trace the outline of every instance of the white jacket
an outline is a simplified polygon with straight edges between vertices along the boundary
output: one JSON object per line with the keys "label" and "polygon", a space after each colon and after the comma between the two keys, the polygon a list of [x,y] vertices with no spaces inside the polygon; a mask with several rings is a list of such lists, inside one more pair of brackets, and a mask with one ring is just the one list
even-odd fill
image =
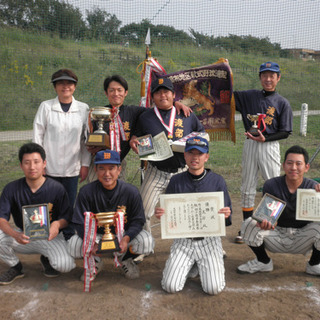
{"label": "white jacket", "polygon": [[87,104],[80,102],[72,98],[72,103],[68,112],[63,112],[57,96],[55,99],[44,101],[40,105],[34,120],[33,127],[33,141],[39,144],[45,149],[47,162],[46,174],[57,177],[70,177],[79,175],[81,166],[90,166],[91,155],[87,150],[85,144],[85,133],[89,108]]}

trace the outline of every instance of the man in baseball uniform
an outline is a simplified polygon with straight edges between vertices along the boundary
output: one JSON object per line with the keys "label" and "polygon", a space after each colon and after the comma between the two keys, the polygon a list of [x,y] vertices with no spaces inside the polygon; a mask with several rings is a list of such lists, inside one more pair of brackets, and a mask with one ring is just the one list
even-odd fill
{"label": "man in baseball uniform", "polygon": [[[125,277],[129,279],[134,279],[139,277],[139,269],[136,263],[135,258],[142,254],[148,255],[153,251],[154,245],[154,241],[150,233],[142,229],[146,219],[145,218],[142,201],[139,191],[136,187],[123,181],[118,178],[121,172],[121,165],[119,153],[112,150],[104,150],[97,152],[95,158],[95,169],[97,174],[98,180],[92,182],[81,188],[76,201],[72,221],[77,232],[69,241],[69,248],[71,255],[75,258],[81,258],[84,256],[83,247],[85,224],[85,213],[90,212],[94,214],[105,212],[115,212],[121,208],[125,210],[124,231],[120,244],[120,254],[119,261]],[[96,274],[100,272],[103,265],[102,259],[96,255],[97,245],[91,251],[94,257],[96,268]],[[97,239],[100,240],[104,230],[98,229]]]}
{"label": "man in baseball uniform", "polygon": [[309,221],[296,220],[296,207],[297,189],[314,189],[320,193],[320,184],[310,179],[305,178],[304,174],[309,171],[308,154],[306,150],[299,146],[293,146],[286,151],[283,164],[283,168],[285,175],[278,177],[272,178],[266,181],[263,188],[263,194],[268,193],[286,202],[286,207],[279,218],[276,226],[272,227],[270,222],[264,220],[260,223],[250,218],[247,219],[243,222],[241,230],[245,242],[255,254],[256,258],[238,267],[238,273],[246,273],[267,272],[273,270],[273,263],[271,258],[267,254],[266,249],[271,252],[299,254],[305,254],[312,249],[312,254],[310,259],[306,266],[306,273],[320,276],[320,224]]}
{"label": "man in baseball uniform", "polygon": [[[39,145],[35,143],[29,143],[24,145],[20,148],[19,155],[20,165],[25,177],[12,182],[5,186],[1,195],[0,202],[0,259],[11,268],[8,271],[0,275],[0,284],[5,285],[12,283],[15,279],[24,277],[22,265],[15,253],[26,254],[41,254],[40,260],[44,269],[44,275],[48,277],[53,277],[58,276],[60,272],[68,272],[75,268],[75,263],[73,258],[68,254],[67,247],[67,243],[61,230],[67,226],[72,213],[69,202],[68,196],[62,184],[50,178],[46,178],[43,174],[46,164],[46,157],[44,149]],[[39,205],[42,204],[48,204],[49,211],[51,219],[48,239],[42,240],[31,239],[23,233],[23,226],[22,207],[26,205]],[[12,214],[15,227],[8,223]]]}
{"label": "man in baseball uniform", "polygon": [[[103,126],[104,131],[110,136],[110,149],[117,151],[120,155],[122,171],[120,177],[125,181],[125,169],[126,163],[125,158],[130,150],[129,142],[136,129],[137,122],[140,115],[147,110],[145,107],[141,107],[130,105],[125,105],[124,102],[129,90],[127,81],[121,75],[113,75],[108,77],[104,81],[104,91],[109,103],[109,104],[105,106],[111,108],[113,113],[113,119],[109,122],[105,122]],[[97,152],[106,148],[98,147],[88,147],[88,151],[92,154],[92,161],[89,169],[88,182],[91,182],[97,179],[94,162],[94,157]],[[91,133],[98,129],[98,125],[97,121],[90,121],[90,118],[87,124],[90,124],[88,129]],[[178,109],[178,114],[182,109],[186,116],[190,114],[189,109],[181,103],[177,101]]]}
{"label": "man in baseball uniform", "polygon": [[[243,221],[251,216],[253,212],[259,170],[264,180],[279,176],[281,164],[280,159],[280,149],[278,140],[286,139],[292,131],[293,114],[289,102],[276,92],[276,87],[281,77],[280,68],[278,64],[273,62],[267,62],[260,65],[259,76],[263,90],[234,91],[234,95],[236,106],[236,110],[241,113],[244,126],[246,139],[245,139],[242,157],[242,182],[241,191],[242,199]],[[252,132],[251,129],[254,123],[251,116],[261,115],[257,124],[261,123],[258,132]],[[244,243],[240,233],[235,240],[236,243]],[[263,122],[266,124],[264,129]]]}
{"label": "man in baseball uniform", "polygon": [[[223,251],[220,237],[206,237],[202,238],[187,238],[175,239],[171,247],[169,259],[167,261],[163,272],[162,285],[163,289],[171,294],[182,290],[187,279],[198,268],[198,272],[200,276],[202,288],[208,294],[213,295],[217,294],[223,290],[225,286],[225,273],[223,257]],[[176,175],[172,177],[166,190],[167,194],[224,191],[224,203],[225,207],[221,208],[218,212],[225,215],[226,225],[231,225],[231,202],[225,181],[221,176],[204,167],[209,158],[209,145],[207,140],[201,137],[195,137],[187,139],[184,155],[188,167],[188,171]],[[160,219],[165,212],[163,208],[158,207],[154,209],[156,217]]]}
{"label": "man in baseball uniform", "polygon": [[[133,150],[138,153],[137,146],[139,143],[135,136],[142,136],[148,134],[155,136],[163,131],[169,140],[175,141],[187,135],[192,132],[201,132],[205,130],[197,117],[192,112],[189,117],[176,113],[176,109],[173,104],[175,96],[173,85],[169,78],[160,78],[153,81],[151,85],[151,89],[152,97],[155,107],[151,109],[146,110],[138,119],[136,135],[131,138],[130,145]],[[174,152],[174,155],[168,159],[161,161],[149,161],[140,190],[143,202],[146,218],[146,230],[151,231],[150,220],[154,213],[154,209],[160,194],[164,192],[172,176],[178,173],[186,170],[186,164],[182,153]]]}

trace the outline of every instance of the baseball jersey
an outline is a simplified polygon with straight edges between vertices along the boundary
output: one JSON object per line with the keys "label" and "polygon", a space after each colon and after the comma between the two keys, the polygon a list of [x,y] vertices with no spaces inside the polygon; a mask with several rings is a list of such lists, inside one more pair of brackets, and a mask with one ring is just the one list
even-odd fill
{"label": "baseball jersey", "polygon": [[[136,136],[142,136],[148,134],[155,136],[161,132],[165,132],[168,138],[168,132],[158,118],[153,107],[152,109],[148,109],[139,117],[137,125]],[[173,135],[170,139],[174,141],[179,139],[194,131],[197,132],[204,132],[204,127],[198,119],[192,112],[189,117],[185,117],[182,113],[178,114],[180,115],[176,114],[174,125]],[[185,162],[183,153],[174,152],[174,156],[168,159],[161,161],[150,161],[151,164],[155,166],[159,169],[165,169],[169,168],[174,169],[181,168],[185,166]],[[169,125],[170,117],[172,109],[168,110],[164,110],[158,109],[163,120],[166,125]]]}
{"label": "baseball jersey", "polygon": [[72,211],[69,203],[69,199],[64,187],[58,182],[50,178],[47,178],[41,187],[34,193],[31,190],[27,183],[25,178],[21,178],[6,185],[0,197],[0,218],[3,218],[9,221],[11,213],[15,224],[18,228],[23,229],[22,206],[27,205],[35,205],[44,203],[49,204],[50,222],[62,219],[69,221],[71,219]]}
{"label": "baseball jersey", "polygon": [[[146,108],[142,107],[122,105],[119,109],[119,114],[127,140],[123,141],[120,137],[120,148],[121,150],[120,155],[121,161],[124,159],[130,150],[129,142],[131,137],[134,133],[136,128],[138,116],[146,110]],[[104,129],[109,136],[109,122],[104,122]],[[93,132],[98,128],[98,122],[93,120]],[[110,104],[105,107],[112,107]]]}
{"label": "baseball jersey", "polygon": [[246,132],[251,128],[253,123],[247,118],[248,114],[254,115],[259,113],[267,115],[264,121],[267,129],[262,133],[265,135],[272,134],[278,132],[286,132],[291,133],[292,129],[293,115],[291,107],[287,99],[283,97],[276,92],[271,93],[267,93],[263,90],[250,90],[246,91],[236,91],[234,94],[236,105],[236,110],[240,112],[242,116],[242,119]]}
{"label": "baseball jersey", "polygon": [[[286,206],[284,210],[278,220],[278,226],[283,227],[302,228],[312,221],[308,221],[296,220],[296,204],[297,192],[291,194],[285,181],[285,175],[283,176],[277,177],[270,179],[266,181],[263,187],[263,194],[268,193],[286,202]],[[302,184],[298,187],[301,189],[314,189],[317,182],[308,178],[304,178]]]}
{"label": "baseball jersey", "polygon": [[[213,172],[209,169],[205,169],[206,173],[202,178],[198,179],[193,179],[191,175],[188,171],[172,176],[170,181],[166,190],[166,194],[187,193],[212,192],[223,191],[224,195],[224,206],[230,208],[232,212],[231,200],[228,191],[226,183],[223,177]],[[231,225],[231,214],[227,220],[226,218],[226,226]]]}
{"label": "baseball jersey", "polygon": [[137,236],[142,229],[145,222],[145,216],[141,197],[138,189],[134,186],[118,179],[116,187],[112,190],[108,190],[103,187],[101,183],[97,180],[82,187],[79,192],[75,205],[72,222],[77,225],[76,228],[80,237],[83,238],[84,226],[84,212],[100,213],[101,212],[114,212],[120,207],[124,206],[125,208],[127,221],[124,226],[125,234],[129,236],[131,240]]}

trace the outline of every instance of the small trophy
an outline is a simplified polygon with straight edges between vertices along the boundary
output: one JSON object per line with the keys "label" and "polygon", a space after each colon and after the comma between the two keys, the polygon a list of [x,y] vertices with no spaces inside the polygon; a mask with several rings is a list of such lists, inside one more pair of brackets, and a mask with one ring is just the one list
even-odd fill
{"label": "small trophy", "polygon": [[93,132],[94,133],[89,133],[88,136],[86,143],[87,146],[104,147],[109,148],[110,146],[109,135],[103,130],[103,126],[105,122],[110,122],[112,118],[112,111],[110,107],[97,107],[95,108],[91,108],[90,112],[89,113],[89,121],[93,120],[98,121],[98,129]]}
{"label": "small trophy", "polygon": [[[247,114],[247,118],[253,123],[252,127],[249,129],[249,133],[254,136],[259,136],[258,130],[259,130],[263,133],[266,129],[264,118],[267,116],[264,114],[259,114],[253,115]],[[261,123],[263,125],[263,129],[261,130],[260,127]]]}
{"label": "small trophy", "polygon": [[97,220],[97,225],[100,227],[104,227],[104,234],[99,244],[97,253],[105,253],[109,252],[120,251],[120,249],[117,237],[112,233],[111,234],[110,226],[114,224],[115,220],[115,216],[117,212],[104,212],[96,214],[95,215],[95,216]]}

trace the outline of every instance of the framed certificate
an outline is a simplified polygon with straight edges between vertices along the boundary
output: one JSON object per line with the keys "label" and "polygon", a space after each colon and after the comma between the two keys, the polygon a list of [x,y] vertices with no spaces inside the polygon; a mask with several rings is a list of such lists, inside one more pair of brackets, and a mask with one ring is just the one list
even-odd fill
{"label": "framed certificate", "polygon": [[206,237],[217,236],[225,236],[225,216],[222,214],[218,214],[218,210],[224,207],[224,197],[223,192],[209,192],[207,193],[193,193],[171,194],[166,194],[160,195],[160,206],[165,209],[165,213],[161,218],[161,239],[186,238]]}
{"label": "framed certificate", "polygon": [[266,193],[263,197],[258,206],[254,212],[252,216],[252,218],[258,221],[258,222],[262,222],[263,220],[267,220],[274,226],[280,216],[286,205],[286,202],[273,196],[273,195]]}
{"label": "framed certificate", "polygon": [[46,204],[41,204],[37,205],[31,205],[23,206],[22,208],[23,224],[23,228],[24,234],[30,237],[30,240],[48,239],[49,235],[50,223],[48,205]]}
{"label": "framed certificate", "polygon": [[320,221],[320,193],[315,191],[314,189],[297,189],[296,215],[296,219],[298,220],[315,221]]}

